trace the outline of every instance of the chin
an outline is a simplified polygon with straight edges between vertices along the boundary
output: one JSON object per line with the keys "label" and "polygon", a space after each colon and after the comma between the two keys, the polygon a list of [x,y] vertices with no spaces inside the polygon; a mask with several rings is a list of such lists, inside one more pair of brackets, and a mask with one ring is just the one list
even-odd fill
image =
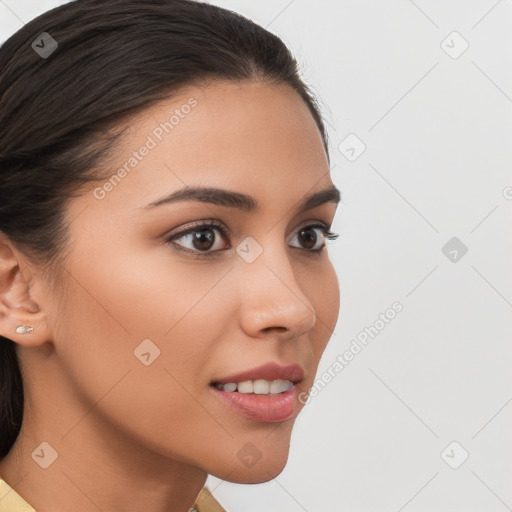
{"label": "chin", "polygon": [[267,482],[278,476],[285,468],[288,460],[289,452],[289,442],[273,443],[267,441],[266,445],[254,438],[254,443],[250,441],[247,442],[241,447],[237,444],[236,450],[234,456],[228,457],[214,467],[209,468],[209,473],[216,477],[233,483],[248,484],[254,484]]}
{"label": "chin", "polygon": [[256,484],[268,482],[279,475],[284,469],[287,462],[287,458],[283,460],[268,461],[264,464],[261,460],[251,468],[231,468],[231,472],[223,479],[232,483],[247,484]]}

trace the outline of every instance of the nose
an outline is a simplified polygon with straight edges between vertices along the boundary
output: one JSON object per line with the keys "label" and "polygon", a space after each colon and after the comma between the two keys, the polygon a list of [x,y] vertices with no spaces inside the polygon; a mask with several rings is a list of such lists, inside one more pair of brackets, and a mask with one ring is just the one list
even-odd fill
{"label": "nose", "polygon": [[298,283],[295,270],[285,247],[270,247],[270,243],[265,245],[261,254],[253,263],[247,263],[241,259],[237,264],[240,278],[240,298],[239,321],[243,330],[252,337],[265,337],[270,332],[285,338],[295,338],[312,329],[316,322],[316,313],[313,305]]}

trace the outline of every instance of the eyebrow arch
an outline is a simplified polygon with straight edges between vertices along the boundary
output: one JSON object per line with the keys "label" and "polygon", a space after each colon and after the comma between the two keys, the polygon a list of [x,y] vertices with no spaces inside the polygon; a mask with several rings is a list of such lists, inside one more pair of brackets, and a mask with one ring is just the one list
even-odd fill
{"label": "eyebrow arch", "polygon": [[[143,207],[143,209],[151,209],[161,205],[183,201],[195,201],[213,204],[237,209],[247,212],[254,212],[260,208],[258,201],[251,196],[241,193],[213,187],[201,187],[187,187],[174,192]],[[325,203],[332,202],[338,204],[341,198],[340,192],[334,185],[329,188],[321,190],[306,196],[294,211],[298,213],[312,209]]]}

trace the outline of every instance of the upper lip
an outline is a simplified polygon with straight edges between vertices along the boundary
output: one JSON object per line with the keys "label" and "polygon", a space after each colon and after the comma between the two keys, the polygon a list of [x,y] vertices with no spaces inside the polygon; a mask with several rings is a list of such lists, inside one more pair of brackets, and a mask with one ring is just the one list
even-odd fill
{"label": "upper lip", "polygon": [[284,366],[273,362],[226,377],[214,380],[212,384],[240,383],[244,381],[261,379],[270,381],[279,379],[284,380],[288,380],[296,383],[302,380],[304,376],[304,372],[301,366],[297,364],[292,364]]}

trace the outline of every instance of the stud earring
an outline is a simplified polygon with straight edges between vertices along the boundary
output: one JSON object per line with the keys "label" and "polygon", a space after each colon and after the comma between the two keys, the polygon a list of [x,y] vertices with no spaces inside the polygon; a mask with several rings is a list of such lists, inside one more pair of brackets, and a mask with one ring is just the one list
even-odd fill
{"label": "stud earring", "polygon": [[30,326],[21,325],[16,328],[16,333],[21,334],[30,333],[34,331],[34,328]]}

